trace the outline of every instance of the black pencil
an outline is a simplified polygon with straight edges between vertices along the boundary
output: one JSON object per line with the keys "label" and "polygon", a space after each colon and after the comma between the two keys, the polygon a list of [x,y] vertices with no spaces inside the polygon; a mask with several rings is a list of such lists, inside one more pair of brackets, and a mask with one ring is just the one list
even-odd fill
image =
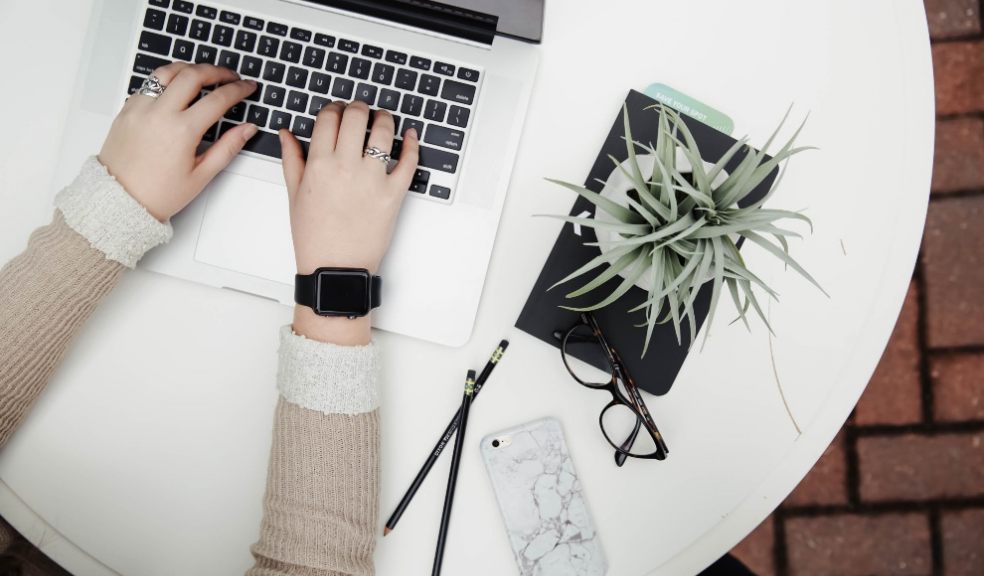
{"label": "black pencil", "polygon": [[475,373],[472,369],[467,374],[459,416],[458,433],[455,440],[447,488],[432,572],[432,576],[440,576],[453,501],[461,456],[465,440],[467,423],[471,403],[474,397],[475,387]]}
{"label": "black pencil", "polygon": [[[457,430],[460,413],[460,407],[450,421],[442,435],[387,522],[383,532],[384,536],[388,535],[395,527],[427,475]],[[502,340],[486,364],[476,381],[474,395],[477,396],[495,367],[501,359],[509,344],[508,340]]]}

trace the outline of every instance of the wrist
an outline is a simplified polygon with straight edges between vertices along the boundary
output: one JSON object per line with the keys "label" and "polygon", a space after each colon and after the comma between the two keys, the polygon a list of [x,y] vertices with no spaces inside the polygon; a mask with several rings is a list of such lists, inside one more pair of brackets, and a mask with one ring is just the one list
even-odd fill
{"label": "wrist", "polygon": [[358,346],[368,344],[371,340],[371,324],[369,315],[355,318],[320,316],[307,306],[297,305],[294,310],[293,329],[296,334],[304,336],[310,339],[345,346]]}

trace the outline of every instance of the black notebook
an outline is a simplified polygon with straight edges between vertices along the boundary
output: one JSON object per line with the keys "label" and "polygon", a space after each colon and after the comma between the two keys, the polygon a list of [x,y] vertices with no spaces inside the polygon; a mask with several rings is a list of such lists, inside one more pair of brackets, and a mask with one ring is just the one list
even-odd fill
{"label": "black notebook", "polygon": [[[548,292],[548,288],[600,253],[598,248],[583,244],[597,240],[592,229],[581,227],[581,236],[576,235],[572,224],[566,222],[520,315],[516,327],[558,348],[560,344],[554,332],[565,331],[578,321],[578,313],[560,308],[560,306],[585,307],[596,303],[612,292],[622,279],[617,276],[591,293],[568,300],[565,295],[585,283],[603,268],[559,286]],[[634,286],[617,301],[606,307],[593,312],[606,337],[619,352],[629,372],[641,388],[653,394],[662,395],[669,391],[689,351],[692,338],[686,321],[681,327],[681,340],[679,344],[672,323],[655,326],[646,357],[641,357],[646,328],[635,327],[645,321],[645,310],[627,315],[628,310],[644,302],[647,295],[644,290]],[[601,193],[602,183],[616,167],[609,155],[621,162],[628,158],[623,127],[623,112],[621,106],[616,112],[612,127],[584,183],[589,190]],[[644,110],[658,102],[634,90],[627,95],[625,102],[634,141],[655,145],[658,132],[659,109]],[[694,136],[705,161],[715,163],[735,144],[736,140],[685,115],[680,115]],[[707,315],[712,288],[707,284],[699,292],[695,302],[695,316],[698,332]],[[777,176],[777,169],[743,200],[742,205],[752,204],[765,196]],[[585,199],[577,197],[570,215],[594,214],[595,206]],[[600,355],[581,359],[602,369],[607,369],[605,359]],[[740,152],[726,166],[732,172],[743,159]],[[636,149],[637,154],[647,153],[642,149]]]}

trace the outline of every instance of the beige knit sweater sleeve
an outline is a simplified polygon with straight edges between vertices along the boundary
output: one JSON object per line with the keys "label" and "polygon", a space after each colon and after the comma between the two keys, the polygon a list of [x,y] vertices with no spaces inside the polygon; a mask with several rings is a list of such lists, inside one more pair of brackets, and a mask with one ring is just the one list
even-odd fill
{"label": "beige knit sweater sleeve", "polygon": [[[252,547],[255,563],[248,576],[372,574],[378,495],[378,352],[375,346],[343,347],[308,340],[282,328],[278,385],[281,395],[274,413],[274,432],[259,541]],[[148,250],[170,239],[171,227],[155,220],[123,190],[94,157],[88,160],[76,180],[58,195],[53,222],[34,231],[24,252],[0,268],[0,448],[6,443],[44,388],[81,326],[121,277]]]}

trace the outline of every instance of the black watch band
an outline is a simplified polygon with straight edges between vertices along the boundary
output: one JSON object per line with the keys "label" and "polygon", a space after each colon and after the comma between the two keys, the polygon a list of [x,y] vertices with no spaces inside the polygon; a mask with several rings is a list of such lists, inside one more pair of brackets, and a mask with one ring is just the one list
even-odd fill
{"label": "black watch band", "polygon": [[367,315],[371,310],[381,305],[381,289],[382,279],[378,276],[371,276],[367,269],[349,268],[335,268],[328,267],[317,269],[314,273],[307,275],[295,275],[295,303],[308,306],[318,314],[324,316],[339,316],[353,318]]}

